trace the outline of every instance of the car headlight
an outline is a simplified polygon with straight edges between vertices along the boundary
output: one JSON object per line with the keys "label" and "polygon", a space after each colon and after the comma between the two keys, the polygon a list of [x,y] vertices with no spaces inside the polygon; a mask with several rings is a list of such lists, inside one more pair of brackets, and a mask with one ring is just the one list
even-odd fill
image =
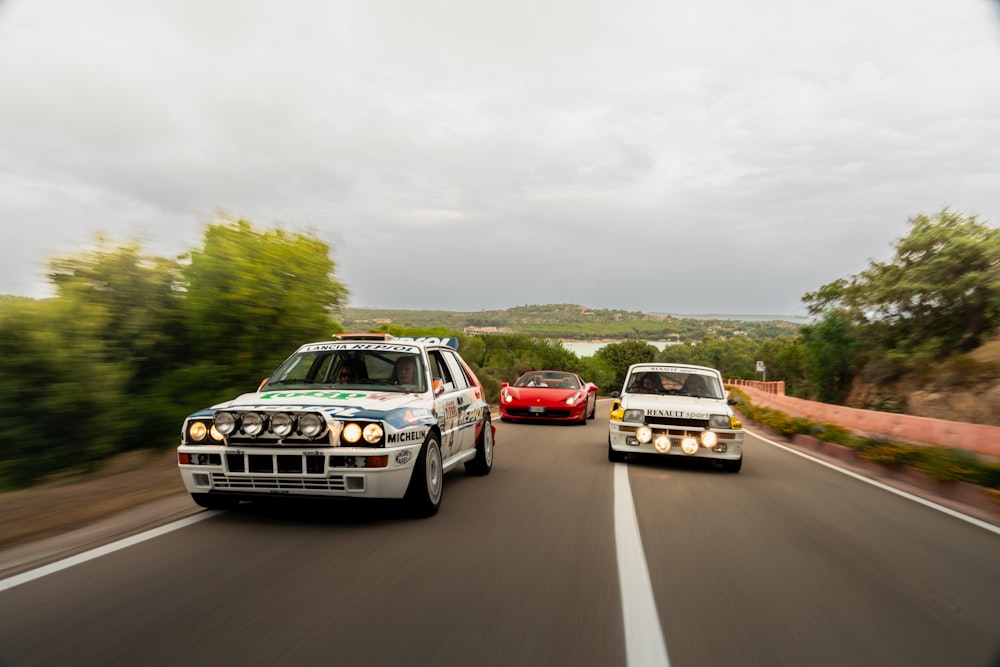
{"label": "car headlight", "polygon": [[511,393],[505,390],[503,396],[504,400],[509,403],[513,401],[513,397]]}
{"label": "car headlight", "polygon": [[710,428],[731,429],[731,424],[730,417],[727,415],[711,415],[709,422]]}
{"label": "car headlight", "polygon": [[350,442],[352,445],[361,439],[361,427],[352,422],[344,427],[344,431],[342,437],[344,438],[344,442]]}
{"label": "car headlight", "polygon": [[196,442],[201,442],[208,436],[208,428],[204,422],[196,421],[189,426],[188,434],[190,439]]}
{"label": "car headlight", "polygon": [[644,418],[644,413],[642,410],[634,409],[625,410],[622,421],[627,422],[642,422]]}
{"label": "car headlight", "polygon": [[363,430],[363,439],[370,444],[375,444],[380,441],[383,435],[383,429],[379,424],[373,423],[367,425]]}
{"label": "car headlight", "polygon": [[568,406],[573,406],[581,398],[579,393],[576,394],[570,397],[565,401]]}

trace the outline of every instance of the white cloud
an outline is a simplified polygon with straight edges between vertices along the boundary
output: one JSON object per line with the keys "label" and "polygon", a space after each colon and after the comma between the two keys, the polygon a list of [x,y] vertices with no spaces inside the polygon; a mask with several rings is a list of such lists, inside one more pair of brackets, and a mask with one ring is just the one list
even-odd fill
{"label": "white cloud", "polygon": [[[340,276],[352,289],[355,304],[460,309],[554,302],[677,312],[731,311],[796,314],[802,294],[861,268],[869,257],[885,256],[911,216],[947,207],[996,223],[1000,217],[1000,13],[990,0],[893,0],[835,3],[629,0],[469,2],[385,0],[273,3],[226,0],[148,4],[114,0],[5,0],[0,15],[0,292],[37,294],[45,290],[41,266],[52,253],[71,251],[99,230],[124,239],[139,236],[152,251],[173,255],[197,243],[200,227],[220,210],[261,223],[313,231],[332,244]],[[543,276],[529,268],[559,256],[567,271]],[[708,263],[715,268],[709,279],[679,278]]]}

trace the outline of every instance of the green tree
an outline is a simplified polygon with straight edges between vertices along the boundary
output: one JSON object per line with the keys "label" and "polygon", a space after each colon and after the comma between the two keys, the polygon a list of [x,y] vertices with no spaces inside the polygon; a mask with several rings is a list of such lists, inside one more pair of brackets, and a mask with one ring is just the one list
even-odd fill
{"label": "green tree", "polygon": [[0,403],[0,488],[25,485],[44,475],[66,469],[91,465],[116,452],[121,440],[127,414],[122,403],[128,376],[123,364],[109,358],[102,339],[108,315],[100,306],[69,299],[50,299],[37,302],[8,302],[0,307],[0,391],[4,398]]}
{"label": "green tree", "polygon": [[594,356],[602,360],[614,375],[612,381],[615,389],[619,389],[623,386],[629,366],[633,364],[651,362],[655,360],[659,351],[655,346],[641,341],[625,341],[620,343],[611,343],[598,350]]}
{"label": "green tree", "polygon": [[830,309],[819,323],[803,327],[801,334],[807,354],[804,371],[808,384],[808,395],[822,402],[833,403],[842,403],[849,391],[858,364],[857,351],[860,346],[860,330],[843,311]]}
{"label": "green tree", "polygon": [[334,263],[329,256],[329,246],[313,236],[276,229],[260,231],[245,220],[225,220],[207,225],[202,248],[190,253],[190,261],[184,268],[185,290],[183,310],[190,341],[190,353],[199,365],[185,370],[189,381],[208,380],[219,390],[247,390],[275,367],[301,342],[329,338],[336,327],[333,317],[342,307],[348,290],[334,278]]}
{"label": "green tree", "polygon": [[919,215],[909,220],[910,233],[897,242],[893,259],[887,262],[870,262],[868,268],[856,275],[836,280],[802,298],[813,315],[822,315],[833,310],[853,324],[864,328],[866,336],[885,350],[895,350],[907,356],[917,353],[917,358],[938,359],[956,350],[967,351],[979,345],[985,337],[1000,328],[1000,230],[981,223],[973,216],[961,216],[946,209],[933,215]]}

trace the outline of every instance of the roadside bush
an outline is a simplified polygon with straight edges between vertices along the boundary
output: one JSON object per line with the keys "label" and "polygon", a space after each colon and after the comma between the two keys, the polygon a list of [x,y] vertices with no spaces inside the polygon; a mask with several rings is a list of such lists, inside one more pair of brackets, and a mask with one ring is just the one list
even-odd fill
{"label": "roadside bush", "polygon": [[993,489],[1000,489],[1000,463],[983,460],[972,452],[940,446],[921,446],[863,438],[841,426],[788,415],[780,411],[754,405],[743,391],[735,387],[729,387],[731,395],[739,401],[736,407],[745,418],[769,428],[776,434],[783,437],[790,437],[796,434],[809,435],[823,441],[853,447],[863,459],[891,467],[910,467],[928,474],[941,481],[962,481]]}

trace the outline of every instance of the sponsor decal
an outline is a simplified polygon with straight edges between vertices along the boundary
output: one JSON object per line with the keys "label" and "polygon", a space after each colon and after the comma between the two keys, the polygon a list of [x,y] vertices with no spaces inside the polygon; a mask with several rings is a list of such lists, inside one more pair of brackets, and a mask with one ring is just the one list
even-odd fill
{"label": "sponsor decal", "polygon": [[479,407],[467,409],[462,415],[459,421],[459,425],[482,422],[483,410],[484,410],[483,406],[479,406]]}
{"label": "sponsor decal", "polygon": [[353,343],[329,343],[309,344],[301,347],[298,352],[328,351],[351,350],[392,351],[414,351],[418,348],[412,345],[387,343],[371,343],[355,342]]}
{"label": "sponsor decal", "polygon": [[449,401],[444,404],[445,412],[445,420],[455,419],[458,415],[458,411],[457,404],[453,401]]}
{"label": "sponsor decal", "polygon": [[427,429],[417,429],[405,431],[388,433],[386,435],[387,444],[400,444],[412,442],[422,442],[426,436]]}
{"label": "sponsor decal", "polygon": [[647,416],[655,416],[673,418],[698,419],[709,419],[710,415],[709,413],[699,413],[676,410],[670,410],[646,409],[644,411]]}
{"label": "sponsor decal", "polygon": [[347,400],[365,397],[367,394],[363,392],[325,391],[311,390],[313,391],[281,391],[267,392],[260,395],[259,398],[263,400],[295,398],[320,398],[328,400]]}
{"label": "sponsor decal", "polygon": [[451,337],[440,338],[436,337],[401,337],[396,340],[402,342],[409,341],[418,342],[430,345],[444,345],[457,350],[458,348],[458,342],[457,338]]}
{"label": "sponsor decal", "polygon": [[656,372],[665,373],[676,373],[702,375],[708,377],[716,377],[711,373],[707,373],[699,369],[685,368],[669,366],[652,366],[650,367],[642,367],[635,369],[634,373]]}
{"label": "sponsor decal", "polygon": [[412,455],[411,450],[403,450],[398,452],[396,456],[396,463],[400,465],[404,465],[410,461]]}

